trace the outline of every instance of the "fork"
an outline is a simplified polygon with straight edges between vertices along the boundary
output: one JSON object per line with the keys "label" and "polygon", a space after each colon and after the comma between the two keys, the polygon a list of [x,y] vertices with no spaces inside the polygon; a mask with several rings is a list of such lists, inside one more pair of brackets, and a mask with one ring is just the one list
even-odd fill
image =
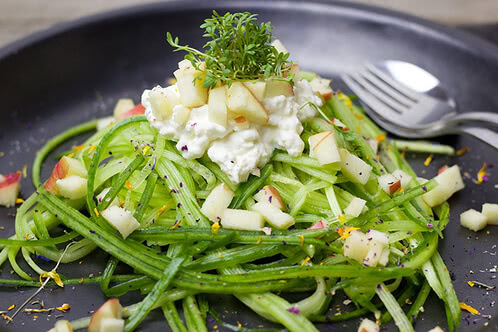
{"label": "fork", "polygon": [[454,107],[431,96],[414,91],[398,82],[371,64],[367,64],[362,70],[349,74],[343,74],[342,78],[345,82],[367,107],[366,112],[387,130],[399,136],[413,138],[435,137],[450,134],[466,134],[481,140],[498,149],[498,133],[485,128],[473,127],[459,125],[463,122],[481,122],[491,125],[498,126],[498,113],[475,112],[456,114]]}

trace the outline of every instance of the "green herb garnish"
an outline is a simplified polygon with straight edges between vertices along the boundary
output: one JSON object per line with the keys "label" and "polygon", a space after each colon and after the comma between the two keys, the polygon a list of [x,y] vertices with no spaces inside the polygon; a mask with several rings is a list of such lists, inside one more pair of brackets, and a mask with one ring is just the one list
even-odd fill
{"label": "green herb garnish", "polygon": [[[289,74],[285,79],[283,74],[290,70],[292,64],[288,59],[290,53],[281,53],[271,44],[273,27],[270,22],[257,23],[256,15],[248,12],[220,15],[214,10],[212,17],[206,20],[200,27],[205,30],[203,37],[212,38],[203,47],[204,53],[187,45],[183,46],[179,45],[179,37],[173,38],[168,31],[167,36],[167,42],[178,51],[187,51],[186,59],[190,60],[195,68],[205,73],[204,88],[214,88],[218,83],[230,85],[233,81],[242,81],[273,77],[289,81],[293,79]],[[206,65],[204,70],[200,65],[203,61]]]}

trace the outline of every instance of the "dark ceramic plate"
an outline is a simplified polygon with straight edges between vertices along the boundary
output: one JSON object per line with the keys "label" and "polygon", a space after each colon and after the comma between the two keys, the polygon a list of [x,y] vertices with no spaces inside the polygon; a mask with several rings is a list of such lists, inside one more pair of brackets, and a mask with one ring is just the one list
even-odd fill
{"label": "dark ceramic plate", "polygon": [[[464,111],[491,111],[498,105],[498,48],[465,33],[394,12],[357,5],[330,2],[240,1],[173,1],[110,12],[57,26],[14,43],[0,50],[0,95],[2,120],[0,124],[0,173],[11,172],[31,164],[36,151],[47,139],[69,127],[86,120],[110,114],[117,98],[130,96],[138,103],[142,90],[157,84],[164,84],[183,55],[173,52],[164,39],[167,30],[184,42],[199,47],[203,44],[198,27],[214,8],[221,12],[247,10],[260,14],[260,19],[272,21],[275,27],[274,33],[283,41],[301,67],[336,79],[342,71],[354,68],[364,62],[385,59],[401,59],[421,66],[438,76]],[[498,182],[496,171],[490,168],[489,182],[479,185],[473,184],[471,179],[466,179],[467,188],[451,199],[452,219],[440,244],[440,250],[454,278],[454,285],[460,299],[478,309],[482,315],[475,317],[463,311],[461,331],[497,331],[497,318],[489,320],[483,315],[497,316],[496,293],[467,285],[468,279],[496,285],[496,274],[489,271],[497,262],[495,241],[498,232],[496,226],[477,233],[459,227],[458,214],[470,208],[480,209],[483,202],[498,202],[494,184]],[[421,165],[426,156],[409,156],[421,176],[432,177],[441,165],[457,163],[474,178],[483,162],[498,164],[498,153],[477,141],[463,137],[448,136],[441,140],[458,148],[470,147],[470,153],[454,158],[436,156],[429,168]],[[73,308],[63,317],[70,320],[85,316],[105,301],[97,286],[78,285],[44,291],[37,298],[42,299],[48,308],[67,303]],[[210,303],[228,321],[250,327],[272,326],[229,296],[211,296]],[[6,328],[10,331],[42,331],[52,326],[58,317],[57,313],[38,313],[38,318],[22,313]],[[417,331],[426,331],[436,325],[446,326],[444,307],[432,294],[416,324]],[[76,277],[100,274],[107,255],[97,250],[80,264],[71,264],[59,270],[66,275]],[[0,310],[22,302],[35,290],[0,287]],[[15,209],[0,208],[1,237],[12,235]],[[155,312],[140,326],[143,331],[168,330],[167,325],[159,312]],[[319,325],[320,330],[356,331],[358,320],[345,323]],[[23,179],[21,194],[26,198],[33,190],[29,179]],[[141,298],[135,293],[123,296],[122,303],[130,304]],[[13,278],[10,267],[4,264],[1,278]],[[42,175],[46,178],[55,160],[50,157]],[[351,309],[353,305],[345,306],[338,296],[333,308],[339,303],[343,312]],[[38,262],[47,270],[54,265]],[[332,86],[342,88],[341,81],[336,81]],[[396,330],[392,323],[387,330]],[[78,142],[74,139],[67,146]]]}

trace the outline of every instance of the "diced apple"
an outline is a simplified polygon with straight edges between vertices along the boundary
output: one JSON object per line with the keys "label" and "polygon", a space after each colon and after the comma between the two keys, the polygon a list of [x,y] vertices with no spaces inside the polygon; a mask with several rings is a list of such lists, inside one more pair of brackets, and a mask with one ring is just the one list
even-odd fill
{"label": "diced apple", "polygon": [[54,328],[51,329],[46,332],[73,332],[73,329],[68,320],[58,320],[60,321],[56,321]]}
{"label": "diced apple", "polygon": [[387,246],[389,242],[387,234],[383,232],[375,230],[368,230],[366,234],[368,238],[371,241],[379,242],[381,244],[385,246]]}
{"label": "diced apple", "polygon": [[226,185],[223,182],[214,188],[205,200],[203,205],[200,211],[212,221],[215,222],[220,220],[223,214],[223,211],[228,207],[234,196],[234,192]]}
{"label": "diced apple", "polygon": [[328,227],[326,223],[325,223],[321,220],[320,220],[314,224],[310,227],[307,228],[307,230],[321,229],[326,228]]}
{"label": "diced apple", "polygon": [[188,108],[182,105],[178,105],[174,107],[173,112],[173,121],[177,123],[178,125],[183,126],[189,119],[191,110]]}
{"label": "diced apple", "polygon": [[19,193],[21,176],[20,172],[16,172],[5,175],[0,175],[0,205],[8,207],[14,206]]}
{"label": "diced apple", "polygon": [[285,210],[286,207],[280,195],[276,189],[272,186],[268,185],[265,185],[259,192],[254,195],[254,199],[259,202],[268,202],[281,210]]}
{"label": "diced apple", "polygon": [[[103,200],[105,196],[109,191],[111,188],[109,187],[104,189],[95,197],[97,198],[97,202],[98,204],[102,203]],[[120,204],[119,200],[116,196],[111,203],[110,202],[109,206],[119,206]]]}
{"label": "diced apple", "polygon": [[388,264],[389,260],[390,249],[387,247],[382,251],[381,256],[378,262],[379,265],[386,266]]}
{"label": "diced apple", "polygon": [[243,116],[239,116],[234,119],[235,123],[239,129],[245,129],[249,128],[249,121]]}
{"label": "diced apple", "polygon": [[161,121],[167,120],[171,118],[173,111],[174,107],[181,104],[180,97],[170,88],[166,89],[154,88],[149,93],[149,102],[151,107],[152,115],[157,119]]}
{"label": "diced apple", "polygon": [[379,326],[374,322],[368,319],[364,319],[362,320],[357,332],[379,332],[380,330]]}
{"label": "diced apple", "polygon": [[112,116],[108,116],[110,117],[99,118],[97,121],[97,130],[99,131],[111,125],[112,125],[115,120],[116,119]]}
{"label": "diced apple", "polygon": [[102,332],[102,321],[105,319],[112,318],[117,319],[121,319],[122,315],[122,306],[117,298],[111,298],[104,303],[91,317],[90,322],[88,328],[88,332]]}
{"label": "diced apple", "polygon": [[278,229],[286,229],[295,224],[295,219],[290,215],[281,211],[279,208],[266,201],[260,201],[252,206],[251,209],[252,210],[260,213],[269,224]]}
{"label": "diced apple", "polygon": [[265,125],[268,120],[268,116],[263,106],[245,86],[245,85],[239,82],[233,82],[227,91],[227,105],[231,112],[246,117],[250,121],[260,125]]}
{"label": "diced apple", "polygon": [[389,188],[392,185],[396,182],[399,181],[391,174],[385,174],[380,176],[379,176],[377,180],[380,188],[386,193],[391,195]]}
{"label": "diced apple", "polygon": [[369,244],[369,250],[362,263],[367,266],[371,266],[373,267],[377,265],[378,264],[382,254],[385,247],[385,246],[376,241],[371,240]]}
{"label": "diced apple", "polygon": [[344,210],[344,213],[349,216],[354,217],[358,217],[362,212],[365,207],[366,201],[360,198],[356,197],[355,196]]}
{"label": "diced apple", "polygon": [[326,100],[330,99],[332,97],[333,93],[333,92],[330,86],[331,80],[320,78],[322,77],[315,77],[310,83],[311,87],[314,92],[322,97]]}
{"label": "diced apple", "polygon": [[102,217],[108,221],[115,229],[119,231],[124,238],[128,237],[133,231],[140,227],[140,223],[134,218],[131,212],[125,209],[118,206],[111,206],[101,212]]}
{"label": "diced apple", "polygon": [[118,119],[122,119],[138,115],[142,115],[145,113],[145,109],[143,105],[141,104],[139,104],[127,112],[119,116]]}
{"label": "diced apple", "polygon": [[180,94],[180,99],[182,104],[187,107],[198,107],[206,104],[208,97],[208,89],[203,87],[205,74],[201,71],[195,69],[189,60],[184,60],[179,63],[179,69],[174,72],[174,76],[176,77],[178,90]]}
{"label": "diced apple", "polygon": [[379,141],[375,139],[368,139],[367,141],[370,146],[372,149],[375,155],[378,151]]}
{"label": "diced apple", "polygon": [[264,221],[263,216],[259,213],[254,211],[231,209],[225,209],[222,216],[221,220],[221,224],[223,228],[240,230],[246,230],[255,231],[260,230],[264,225]]}
{"label": "diced apple", "polygon": [[79,160],[65,156],[59,160],[59,161],[54,168],[49,178],[45,184],[45,189],[50,192],[54,194],[58,194],[58,190],[57,186],[56,181],[63,178],[74,175],[86,178],[88,174],[86,169],[82,163]]}
{"label": "diced apple", "polygon": [[74,200],[74,199],[78,199],[84,197],[87,193],[87,179],[81,177],[76,175],[72,175],[56,180],[56,185],[58,189],[60,195],[67,198]]}
{"label": "diced apple", "polygon": [[266,86],[266,82],[257,80],[255,81],[251,81],[243,82],[244,86],[248,89],[259,102],[263,102],[265,95]]}
{"label": "diced apple", "polygon": [[121,115],[125,114],[127,112],[136,106],[132,99],[128,99],[122,98],[123,99],[119,99],[114,108],[113,115],[115,119],[119,119]]}
{"label": "diced apple", "polygon": [[104,318],[103,320],[102,318],[100,332],[122,332],[124,329],[124,325],[125,321],[123,319],[115,318]]}
{"label": "diced apple", "polygon": [[340,149],[341,163],[341,171],[350,181],[359,183],[364,184],[368,181],[372,169],[373,168],[364,161],[358,157],[350,153],[345,149]]}
{"label": "diced apple", "polygon": [[460,170],[458,166],[454,165],[435,177],[436,182],[439,183],[437,187],[426,193],[422,196],[423,200],[431,207],[436,206],[444,202],[452,196],[456,192],[464,188],[464,184],[460,174]]}
{"label": "diced apple", "polygon": [[275,39],[271,44],[272,46],[276,48],[276,50],[280,53],[289,53],[285,46],[283,44],[279,39]]}
{"label": "diced apple", "polygon": [[[300,80],[301,80],[299,66],[298,64],[293,64],[291,68],[288,73],[289,76],[294,76],[293,81],[295,83]],[[284,75],[284,77],[287,77],[287,75]]]}
{"label": "diced apple", "polygon": [[369,243],[367,235],[359,231],[354,230],[350,233],[351,235],[345,239],[344,246],[343,245],[344,256],[351,258],[361,263],[368,253],[369,249]]}
{"label": "diced apple", "polygon": [[487,224],[490,225],[498,225],[498,204],[497,204],[486,203],[482,205],[482,214],[486,216],[487,218]]}
{"label": "diced apple", "polygon": [[401,188],[406,189],[409,185],[411,183],[412,177],[401,170],[399,169],[398,169],[391,173],[397,179],[401,181],[400,186],[401,184]]}
{"label": "diced apple", "polygon": [[227,107],[226,86],[220,86],[209,90],[208,111],[208,117],[209,121],[213,122],[225,127],[227,126]]}
{"label": "diced apple", "polygon": [[437,326],[432,329],[427,332],[445,332],[441,327]]}
{"label": "diced apple", "polygon": [[340,163],[341,157],[339,153],[337,144],[335,138],[334,131],[325,131],[327,132],[322,132],[309,137],[308,141],[310,146],[310,156],[316,158],[321,165],[326,165],[336,163]]}
{"label": "diced apple", "polygon": [[486,216],[483,214],[473,209],[469,209],[461,214],[460,217],[460,223],[462,226],[467,228],[476,232],[486,227],[488,221]]}
{"label": "diced apple", "polygon": [[265,93],[265,97],[263,98],[270,98],[278,96],[282,96],[289,97],[294,96],[294,92],[292,87],[290,83],[289,82],[275,79],[272,79],[268,81],[267,82]]}

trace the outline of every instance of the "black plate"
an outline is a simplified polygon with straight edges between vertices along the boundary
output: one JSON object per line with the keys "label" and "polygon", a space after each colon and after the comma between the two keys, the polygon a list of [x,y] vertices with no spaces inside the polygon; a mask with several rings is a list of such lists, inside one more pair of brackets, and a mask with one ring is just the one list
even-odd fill
{"label": "black plate", "polygon": [[[139,103],[142,90],[157,84],[164,84],[183,55],[171,51],[165,40],[166,31],[179,36],[181,41],[200,48],[202,44],[198,27],[214,8],[221,12],[247,10],[260,14],[260,20],[271,20],[275,27],[274,33],[283,41],[301,67],[335,78],[342,71],[354,68],[364,62],[385,59],[400,59],[420,65],[439,77],[463,110],[491,111],[498,105],[498,48],[465,33],[394,12],[354,4],[316,2],[230,1],[175,1],[115,11],[63,24],[16,42],[0,50],[0,95],[2,120],[0,124],[0,149],[5,155],[0,158],[0,173],[12,172],[32,163],[35,153],[49,137],[85,120],[110,114],[116,99],[129,96]],[[452,220],[440,245],[440,250],[454,278],[454,285],[460,300],[472,305],[483,314],[496,316],[498,310],[491,303],[496,300],[496,293],[467,285],[467,279],[496,285],[495,275],[488,270],[497,264],[495,241],[497,233],[495,226],[475,234],[459,226],[458,215],[467,208],[480,209],[482,202],[496,202],[496,171],[491,169],[490,181],[479,186],[466,179],[467,188],[451,199]],[[457,163],[474,178],[483,161],[497,165],[498,153],[477,141],[461,137],[447,137],[441,140],[458,148],[468,146],[472,150],[461,157],[452,158],[436,156],[429,168],[421,165],[426,156],[410,156],[420,176],[432,177],[441,165]],[[97,286],[68,286],[63,289],[46,290],[36,298],[44,299],[46,307],[54,307],[67,302],[73,307],[63,318],[70,320],[85,316],[105,301]],[[212,296],[210,304],[230,322],[240,321],[244,326],[271,326],[229,296]],[[447,326],[443,304],[432,294],[416,325],[417,330],[425,331],[436,325]],[[7,328],[11,331],[42,331],[53,325],[58,313],[49,316],[44,312],[36,319],[22,312]],[[102,271],[106,255],[98,251],[77,264],[62,267],[60,271],[69,276],[79,277]],[[485,328],[486,318],[463,312],[462,331],[497,331],[498,321],[495,317]],[[5,310],[9,305],[22,303],[33,291],[0,287],[0,310]],[[1,208],[0,213],[0,236],[5,237],[12,234],[14,209]],[[168,329],[159,312],[154,312],[141,327],[144,332]],[[320,330],[356,331],[358,320],[342,324],[320,324]],[[29,179],[23,179],[21,194],[26,198],[33,190]],[[125,305],[139,300],[139,294],[130,294],[121,299]],[[43,169],[43,178],[47,177],[54,162],[50,157],[49,165]],[[10,267],[4,265],[2,277],[11,278]],[[337,300],[344,312],[353,305],[347,307]],[[53,265],[39,263],[47,269]],[[333,87],[343,87],[339,81]],[[387,329],[396,330],[392,324]]]}

